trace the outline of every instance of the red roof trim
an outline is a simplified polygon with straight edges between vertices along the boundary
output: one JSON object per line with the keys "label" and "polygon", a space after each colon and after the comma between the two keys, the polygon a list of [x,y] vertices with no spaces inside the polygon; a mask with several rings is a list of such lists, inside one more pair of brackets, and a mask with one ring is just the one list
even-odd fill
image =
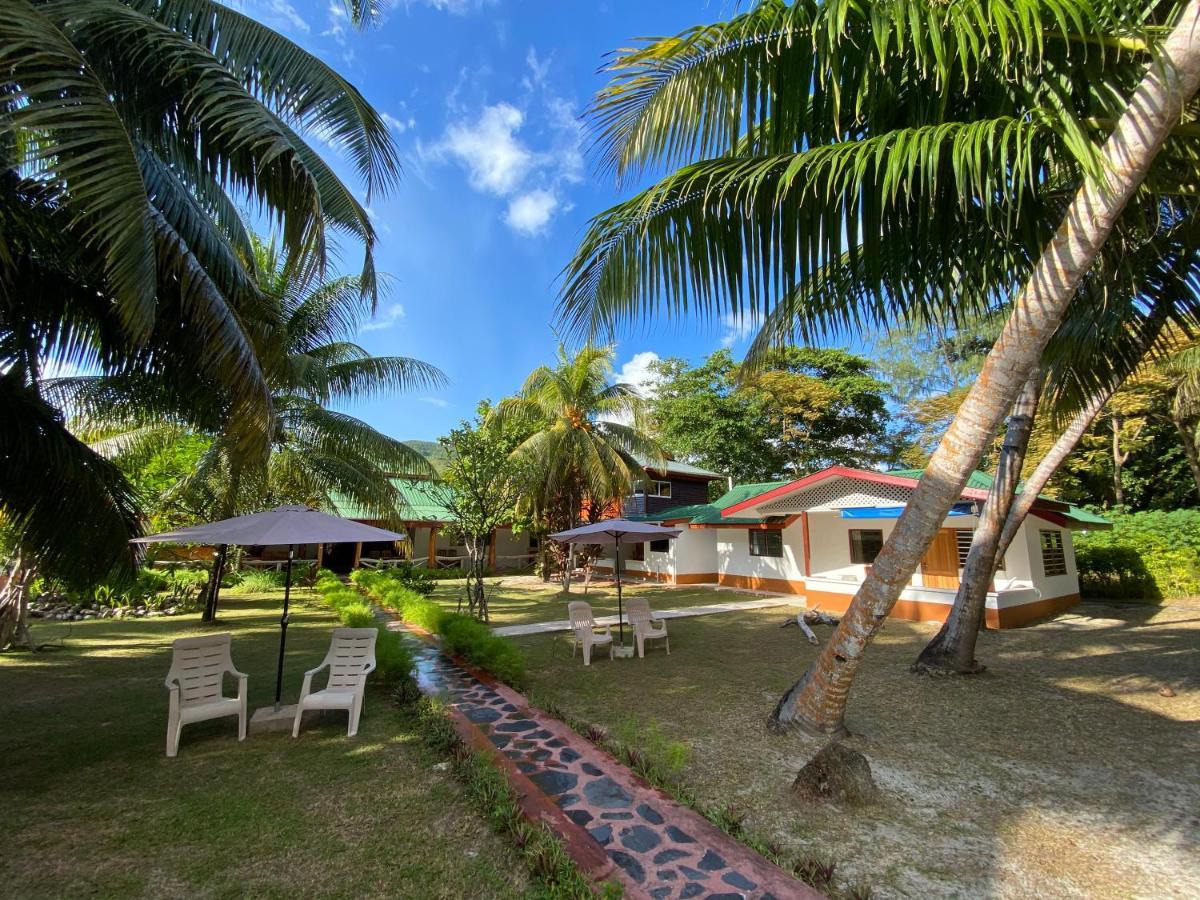
{"label": "red roof trim", "polygon": [[[841,466],[835,466],[771,490],[723,510],[721,516],[732,516],[739,512],[788,495],[822,481],[837,477],[849,478],[878,484],[914,488],[918,483],[917,479]],[[960,497],[975,500],[986,500],[988,492],[972,488],[964,488]]]}

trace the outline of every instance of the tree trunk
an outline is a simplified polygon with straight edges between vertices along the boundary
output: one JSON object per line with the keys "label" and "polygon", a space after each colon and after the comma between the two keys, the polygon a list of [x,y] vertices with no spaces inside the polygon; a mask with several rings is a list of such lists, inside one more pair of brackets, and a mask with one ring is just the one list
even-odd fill
{"label": "tree trunk", "polygon": [[221,580],[224,572],[228,545],[219,545],[216,550],[206,589],[204,610],[202,616],[202,623],[209,624],[215,622],[217,610],[217,599]]}
{"label": "tree trunk", "polygon": [[[1005,522],[997,549],[996,558],[1002,559],[1038,497],[1109,401],[1136,366],[1136,361],[1127,372],[1117,373],[1111,383],[1091,396],[1038,464],[1025,483],[1023,491],[1016,497]],[[1173,303],[1171,298],[1160,296],[1156,302],[1132,358],[1139,360],[1147,354],[1157,340],[1166,322]]]}
{"label": "tree trunk", "polygon": [[1183,417],[1173,404],[1171,415],[1172,421],[1177,430],[1195,483],[1197,494],[1200,495],[1200,450],[1198,450],[1194,426]]}
{"label": "tree trunk", "polygon": [[1104,174],[1099,184],[1089,179],[1074,198],[1063,223],[1038,260],[980,374],[932,458],[897,525],[829,642],[807,673],[783,695],[769,721],[777,728],[794,727],[819,733],[844,733],[844,714],[850,688],[866,648],[911,577],[953,503],[960,498],[963,486],[1057,328],[1084,274],[1090,268],[1123,209],[1148,172],[1151,163],[1200,81],[1200,41],[1193,39],[1200,24],[1200,0],[1189,0],[1176,26],[1157,52],[1100,155]]}
{"label": "tree trunk", "polygon": [[0,592],[0,650],[6,650],[20,646],[31,651],[35,649],[28,626],[28,590],[34,579],[35,573],[33,569],[24,567],[18,556],[8,581]]}
{"label": "tree trunk", "polygon": [[1035,367],[1012,410],[997,465],[997,471],[975,531],[951,612],[936,636],[923,650],[913,666],[913,671],[926,674],[977,674],[985,669],[974,658],[978,633],[985,617],[987,592],[996,569],[998,542],[1016,493],[1040,397],[1043,379],[1041,370]]}
{"label": "tree trunk", "polygon": [[1121,417],[1113,414],[1110,418],[1111,440],[1111,452],[1113,467],[1113,481],[1115,505],[1119,507],[1125,507],[1125,498],[1123,486],[1123,466],[1128,457],[1128,452],[1122,453],[1120,445]]}

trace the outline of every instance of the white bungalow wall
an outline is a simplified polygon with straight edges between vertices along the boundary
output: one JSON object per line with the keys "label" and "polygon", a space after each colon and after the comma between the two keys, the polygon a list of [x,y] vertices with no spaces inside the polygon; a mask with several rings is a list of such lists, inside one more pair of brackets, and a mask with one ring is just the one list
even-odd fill
{"label": "white bungalow wall", "polygon": [[[700,576],[715,576],[716,542],[714,530],[690,528],[684,525],[678,538],[670,541],[668,551],[664,553],[651,552],[649,542],[645,546],[644,560],[628,560],[629,547],[622,546],[623,571],[648,575],[657,580],[668,582],[683,581],[694,583],[712,580],[716,577],[704,578]],[[604,556],[611,562],[614,555],[612,548],[607,548]]]}

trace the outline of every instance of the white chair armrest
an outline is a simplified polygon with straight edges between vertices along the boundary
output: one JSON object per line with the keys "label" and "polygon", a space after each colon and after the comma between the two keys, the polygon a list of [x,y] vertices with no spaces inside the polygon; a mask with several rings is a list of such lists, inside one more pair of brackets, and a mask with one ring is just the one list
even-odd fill
{"label": "white chair armrest", "polygon": [[363,671],[364,676],[369,674],[375,670],[377,666],[376,661],[372,661],[365,665],[364,672]]}
{"label": "white chair armrest", "polygon": [[304,677],[298,703],[301,707],[305,699],[310,693],[313,676],[326,666],[322,665],[312,670],[307,671],[304,675]]}
{"label": "white chair armrest", "polygon": [[178,678],[174,676],[167,678],[164,682],[165,687],[170,691],[178,692],[181,688]]}

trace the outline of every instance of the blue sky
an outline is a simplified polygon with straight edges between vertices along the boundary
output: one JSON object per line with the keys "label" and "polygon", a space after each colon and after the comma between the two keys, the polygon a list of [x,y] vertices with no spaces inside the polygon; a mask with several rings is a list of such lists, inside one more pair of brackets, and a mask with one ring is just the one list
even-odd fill
{"label": "blue sky", "polygon": [[[398,0],[379,27],[360,33],[349,26],[339,0],[227,0],[324,58],[357,86],[388,121],[404,161],[404,178],[397,189],[369,204],[380,236],[376,267],[396,281],[360,340],[373,353],[417,356],[442,368],[453,382],[445,391],[382,398],[347,408],[388,434],[405,439],[434,439],[473,411],[478,400],[511,394],[531,369],[552,359],[556,342],[553,317],[558,274],[574,250],[589,218],[627,194],[594,173],[578,118],[604,80],[598,71],[606,53],[639,36],[674,34],[690,26],[726,18],[741,6],[732,0]],[[618,367],[636,380],[654,354],[698,358],[725,344],[742,349],[746,336],[727,328],[694,323],[622,334],[617,349]],[[362,187],[329,147],[318,147],[351,183]],[[346,268],[353,270],[358,254],[347,247]]]}

